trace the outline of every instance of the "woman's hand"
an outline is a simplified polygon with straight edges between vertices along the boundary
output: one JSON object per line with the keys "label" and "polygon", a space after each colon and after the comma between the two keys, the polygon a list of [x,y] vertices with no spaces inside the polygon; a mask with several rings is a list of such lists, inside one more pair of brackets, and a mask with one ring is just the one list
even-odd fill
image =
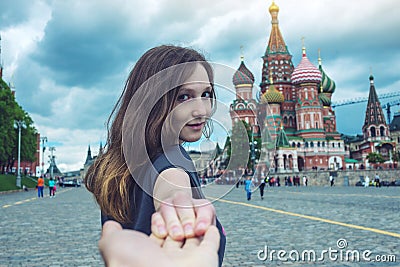
{"label": "woman's hand", "polygon": [[161,202],[158,211],[152,215],[152,224],[151,229],[153,234],[158,238],[163,239],[169,236],[173,239],[178,241],[182,241],[186,238],[203,236],[209,227],[216,224],[216,214],[214,206],[207,199],[193,199],[184,191],[177,191],[172,197],[168,198]]}

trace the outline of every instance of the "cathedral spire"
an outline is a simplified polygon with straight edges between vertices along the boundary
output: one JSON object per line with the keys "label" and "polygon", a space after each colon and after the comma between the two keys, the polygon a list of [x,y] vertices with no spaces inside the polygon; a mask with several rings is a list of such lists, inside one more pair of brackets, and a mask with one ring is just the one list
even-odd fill
{"label": "cathedral spire", "polygon": [[377,136],[386,136],[386,130],[387,126],[380,102],[378,98],[375,88],[373,75],[372,74],[369,76],[370,84],[369,97],[366,111],[365,120],[363,127],[363,131],[366,137],[374,139]]}
{"label": "cathedral spire", "polygon": [[85,163],[85,165],[89,164],[92,159],[90,145],[88,145],[87,157]]}
{"label": "cathedral spire", "polygon": [[272,27],[268,44],[266,54],[275,53],[288,53],[288,51],[285,43],[279,28],[279,24],[278,19],[279,8],[275,3],[273,0],[272,3],[269,9],[272,19],[271,21]]}

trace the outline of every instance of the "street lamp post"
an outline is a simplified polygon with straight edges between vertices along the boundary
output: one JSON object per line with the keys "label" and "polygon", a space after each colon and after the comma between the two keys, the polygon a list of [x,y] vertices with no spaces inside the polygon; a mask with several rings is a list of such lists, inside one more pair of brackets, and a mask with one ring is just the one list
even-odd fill
{"label": "street lamp post", "polygon": [[23,121],[19,120],[15,122],[18,128],[18,164],[17,171],[16,186],[20,188],[21,188],[21,182],[20,165],[20,161],[21,143],[21,128],[23,127],[24,123]]}
{"label": "street lamp post", "polygon": [[51,152],[50,161],[50,177],[53,178],[53,173],[54,161],[54,157],[53,152],[56,150],[55,147],[49,147],[49,151]]}
{"label": "street lamp post", "polygon": [[49,141],[48,140],[47,137],[43,136],[44,137],[40,137],[40,139],[42,143],[42,163],[41,176],[45,175],[44,174],[44,158],[45,146],[45,142]]}
{"label": "street lamp post", "polygon": [[250,146],[251,154],[252,170],[252,175],[254,175],[255,169],[256,151],[255,144],[257,144],[257,143],[254,139],[254,132],[253,127],[257,125],[251,125],[251,142]]}

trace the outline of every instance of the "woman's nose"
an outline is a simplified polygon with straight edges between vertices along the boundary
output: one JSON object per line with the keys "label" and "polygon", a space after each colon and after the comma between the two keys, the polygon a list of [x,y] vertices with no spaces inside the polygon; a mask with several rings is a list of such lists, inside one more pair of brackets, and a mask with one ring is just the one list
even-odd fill
{"label": "woman's nose", "polygon": [[211,108],[210,98],[197,98],[195,99],[193,99],[192,108],[192,115],[195,117],[206,117],[208,114]]}

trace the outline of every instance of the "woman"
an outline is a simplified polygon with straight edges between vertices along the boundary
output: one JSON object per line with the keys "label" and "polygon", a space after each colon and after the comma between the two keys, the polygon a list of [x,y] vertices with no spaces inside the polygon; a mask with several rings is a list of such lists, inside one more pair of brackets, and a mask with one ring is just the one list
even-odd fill
{"label": "woman", "polygon": [[[215,97],[212,68],[204,57],[195,50],[174,46],[159,46],[149,50],[139,59],[129,76],[123,92],[110,117],[106,150],[90,168],[85,179],[86,186],[94,195],[101,209],[103,226],[109,220],[117,221],[125,229],[137,230],[148,235],[152,233],[159,238],[171,238],[179,241],[204,235],[210,225],[215,224],[220,232],[219,265],[222,265],[225,243],[225,239],[222,226],[216,218],[214,207],[204,198],[196,171],[190,157],[181,145],[185,142],[194,142],[200,139],[203,134],[210,135],[209,118],[213,112]],[[110,254],[102,250],[103,257]],[[104,258],[106,262],[110,259]]]}

